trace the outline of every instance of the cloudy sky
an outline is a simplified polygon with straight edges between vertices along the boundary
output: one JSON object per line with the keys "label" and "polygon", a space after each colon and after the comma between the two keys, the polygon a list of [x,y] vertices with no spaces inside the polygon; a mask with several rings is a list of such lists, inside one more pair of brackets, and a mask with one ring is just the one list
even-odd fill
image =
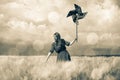
{"label": "cloudy sky", "polygon": [[82,20],[79,21],[79,43],[76,44],[79,45],[93,45],[97,44],[101,46],[102,45],[115,46],[119,47],[120,39],[120,32],[119,34],[120,28],[120,1],[118,0],[69,0],[0,0],[0,42],[3,43],[7,43],[19,45],[25,45],[30,43],[35,50],[41,50],[45,48],[44,46],[53,42],[53,36],[54,32],[59,32],[65,40],[72,41],[75,37],[75,24],[73,23],[71,18],[66,18],[66,16],[69,11],[69,10],[74,9],[74,8],[73,4],[77,4],[81,6],[84,12],[87,11],[88,13],[86,17]]}

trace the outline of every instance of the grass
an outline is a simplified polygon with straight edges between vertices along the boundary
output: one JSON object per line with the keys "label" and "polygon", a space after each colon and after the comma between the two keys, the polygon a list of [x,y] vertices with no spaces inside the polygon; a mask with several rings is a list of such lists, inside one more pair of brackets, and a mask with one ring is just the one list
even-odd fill
{"label": "grass", "polygon": [[118,57],[77,57],[73,56],[71,62],[61,63],[56,63],[56,56],[51,56],[48,62],[46,64],[45,62],[46,56],[1,56],[0,59],[0,80],[120,80],[120,58]]}

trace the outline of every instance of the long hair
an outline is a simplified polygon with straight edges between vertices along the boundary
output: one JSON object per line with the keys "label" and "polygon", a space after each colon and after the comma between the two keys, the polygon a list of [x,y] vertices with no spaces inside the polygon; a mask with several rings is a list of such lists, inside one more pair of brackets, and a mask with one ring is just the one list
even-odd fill
{"label": "long hair", "polygon": [[54,35],[59,39],[61,39],[61,37],[59,33],[57,32],[55,32]]}

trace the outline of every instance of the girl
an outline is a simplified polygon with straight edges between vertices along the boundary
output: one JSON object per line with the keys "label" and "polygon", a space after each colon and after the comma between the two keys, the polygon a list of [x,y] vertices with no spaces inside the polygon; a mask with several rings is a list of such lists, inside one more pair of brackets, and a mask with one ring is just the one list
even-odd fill
{"label": "girl", "polygon": [[63,39],[61,39],[61,37],[59,33],[57,32],[55,33],[54,34],[54,40],[55,40],[52,44],[50,51],[48,54],[46,61],[46,63],[52,53],[55,51],[56,51],[57,55],[57,61],[71,61],[71,58],[69,53],[66,49],[66,46],[70,46],[78,39],[76,38],[71,42],[66,41]]}

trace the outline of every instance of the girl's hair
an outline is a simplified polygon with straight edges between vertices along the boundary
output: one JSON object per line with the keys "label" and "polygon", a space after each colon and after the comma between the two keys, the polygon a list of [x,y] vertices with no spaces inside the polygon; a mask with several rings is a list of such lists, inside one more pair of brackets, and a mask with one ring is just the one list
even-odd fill
{"label": "girl's hair", "polygon": [[59,33],[57,32],[55,32],[54,35],[57,36],[60,40],[61,37]]}

